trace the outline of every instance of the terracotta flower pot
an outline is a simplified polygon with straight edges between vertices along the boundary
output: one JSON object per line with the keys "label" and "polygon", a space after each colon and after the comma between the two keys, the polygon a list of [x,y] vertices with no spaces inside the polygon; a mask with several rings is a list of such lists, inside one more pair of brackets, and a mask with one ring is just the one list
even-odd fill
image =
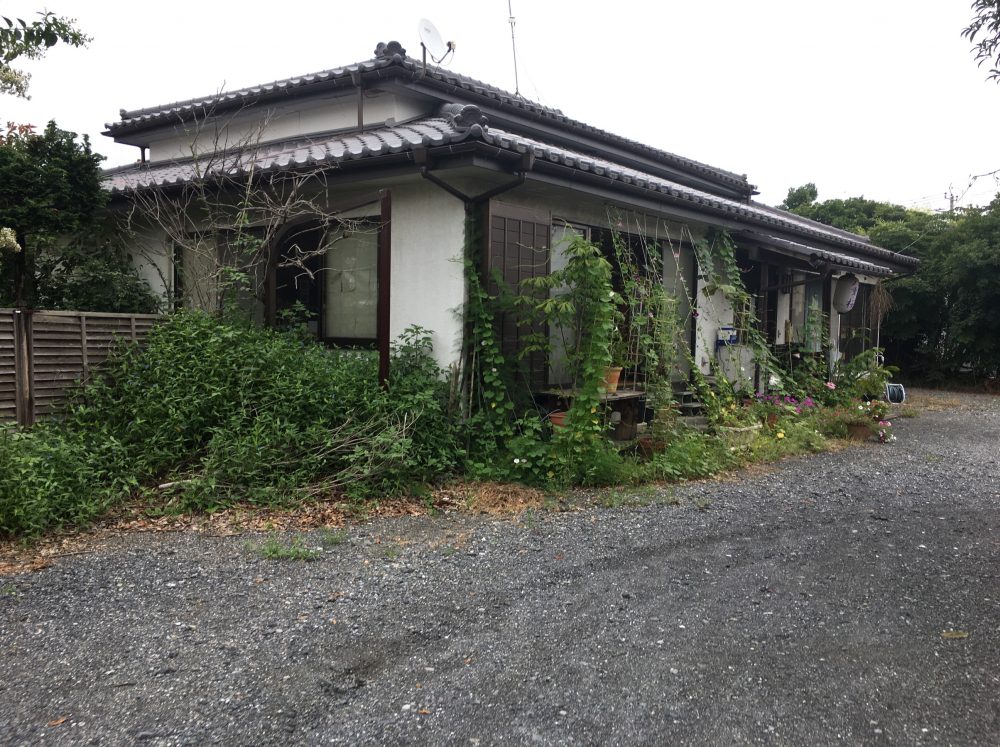
{"label": "terracotta flower pot", "polygon": [[607,367],[605,375],[605,385],[607,393],[614,393],[618,388],[620,379],[623,369],[622,367]]}
{"label": "terracotta flower pot", "polygon": [[564,411],[557,411],[549,414],[548,418],[554,428],[564,428],[566,425],[565,421],[568,413]]}

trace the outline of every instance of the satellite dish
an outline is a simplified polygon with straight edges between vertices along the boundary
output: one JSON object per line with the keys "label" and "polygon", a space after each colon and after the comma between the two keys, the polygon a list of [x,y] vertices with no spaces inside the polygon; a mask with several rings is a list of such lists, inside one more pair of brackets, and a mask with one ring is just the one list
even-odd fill
{"label": "satellite dish", "polygon": [[455,51],[455,44],[451,41],[445,42],[432,22],[427,19],[420,19],[418,26],[418,32],[423,52],[423,60],[425,68],[428,54],[434,62],[439,64],[450,54]]}

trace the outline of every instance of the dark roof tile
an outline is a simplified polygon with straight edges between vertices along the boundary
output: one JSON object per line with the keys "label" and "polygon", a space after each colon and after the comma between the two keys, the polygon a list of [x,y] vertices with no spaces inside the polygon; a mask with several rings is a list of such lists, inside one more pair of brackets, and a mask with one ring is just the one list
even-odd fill
{"label": "dark roof tile", "polygon": [[383,56],[353,64],[246,88],[135,110],[122,110],[120,121],[108,123],[105,134],[114,136],[155,127],[208,112],[221,106],[241,106],[274,96],[286,96],[311,86],[340,81],[347,82],[355,75],[373,72],[390,72],[406,74],[434,86],[458,89],[499,103],[501,107],[511,108],[541,119],[549,120],[576,133],[583,133],[594,138],[719,182],[750,194],[753,189],[745,176],[687,158],[617,135],[568,117],[560,110],[542,105],[472,78],[433,66],[424,67],[422,61],[403,56],[406,52],[397,43],[391,42],[387,45],[380,44],[376,52],[382,51]]}
{"label": "dark roof tile", "polygon": [[[917,260],[873,245],[864,237],[834,228],[758,203],[744,203],[714,195],[608,161],[493,128],[485,129],[479,124],[469,127],[459,127],[454,116],[430,118],[359,133],[335,133],[323,137],[272,144],[264,147],[248,163],[223,159],[215,166],[219,173],[240,174],[252,167],[259,172],[281,169],[293,162],[301,164],[312,162],[333,167],[344,161],[410,151],[418,147],[452,144],[470,140],[482,140],[496,148],[516,153],[533,152],[538,160],[601,176],[612,182],[638,186],[646,190],[702,206],[707,212],[727,214],[748,221],[748,230],[755,224],[764,224],[890,262],[899,266],[916,266]],[[114,193],[193,180],[199,166],[205,168],[206,164],[189,160],[162,164],[141,164],[106,171],[106,184]],[[833,258],[844,256],[832,251],[816,249],[828,253]]]}

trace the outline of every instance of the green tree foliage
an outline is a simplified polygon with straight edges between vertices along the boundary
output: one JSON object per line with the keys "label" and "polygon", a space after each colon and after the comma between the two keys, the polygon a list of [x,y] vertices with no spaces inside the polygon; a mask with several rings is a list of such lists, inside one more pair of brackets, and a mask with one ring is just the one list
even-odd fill
{"label": "green tree foliage", "polygon": [[942,245],[938,259],[942,285],[948,298],[947,332],[943,352],[945,364],[953,371],[960,366],[971,367],[974,376],[996,376],[1000,370],[1000,289],[1000,196],[988,208],[966,210],[956,222],[949,241]]}
{"label": "green tree foliage", "polygon": [[969,26],[962,31],[962,36],[974,43],[973,50],[980,67],[985,64],[992,66],[989,70],[988,79],[993,79],[1000,82],[1000,0],[974,0],[971,5],[974,15]]}
{"label": "green tree foliage", "polygon": [[901,367],[909,377],[935,381],[954,378],[970,370],[975,377],[996,375],[1000,366],[1000,317],[995,312],[1000,302],[1000,197],[987,207],[937,214],[865,199],[861,197],[823,201],[800,199],[816,190],[811,184],[791,189],[783,207],[810,219],[869,236],[874,244],[920,259],[921,264],[914,275],[888,282],[894,304],[880,331],[890,362]]}
{"label": "green tree foliage", "polygon": [[0,305],[31,305],[49,308],[110,311],[151,311],[156,304],[146,287],[131,268],[102,209],[107,202],[100,166],[103,156],[93,153],[87,136],[78,141],[76,134],[59,129],[52,121],[40,135],[30,127],[11,127],[0,143],[0,226],[15,240],[4,242],[0,254]]}
{"label": "green tree foliage", "polygon": [[800,187],[789,189],[788,194],[785,200],[780,206],[782,209],[796,211],[803,207],[811,205],[815,203],[818,197],[818,191],[815,183],[808,183]]}
{"label": "green tree foliage", "polygon": [[789,189],[788,195],[780,207],[816,221],[857,233],[866,234],[876,225],[883,222],[896,222],[905,219],[906,209],[900,206],[866,199],[862,197],[843,199],[834,199],[818,202],[818,191],[815,184],[810,183],[800,187]]}
{"label": "green tree foliage", "polygon": [[0,93],[9,94],[28,99],[27,91],[31,75],[11,66],[17,59],[39,59],[52,47],[61,42],[76,47],[85,46],[91,39],[75,27],[75,20],[57,16],[48,11],[39,13],[40,19],[30,23],[18,18],[0,17]]}

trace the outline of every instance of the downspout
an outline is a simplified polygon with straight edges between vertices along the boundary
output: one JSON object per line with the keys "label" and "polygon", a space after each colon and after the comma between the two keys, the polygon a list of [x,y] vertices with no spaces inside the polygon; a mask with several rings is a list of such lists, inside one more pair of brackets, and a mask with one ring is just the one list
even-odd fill
{"label": "downspout", "polygon": [[353,71],[351,74],[351,80],[357,91],[357,128],[360,132],[364,130],[364,91],[360,71]]}
{"label": "downspout", "polygon": [[[422,150],[414,154],[418,163],[422,162],[421,176],[463,202],[468,226],[476,217],[477,209],[494,197],[523,185],[528,171],[532,170],[534,163],[534,156],[531,152],[523,154],[515,178],[474,196],[468,195],[440,178],[430,170],[426,150]],[[462,370],[460,376],[461,387],[464,392],[470,384],[468,377],[471,375],[466,364],[465,356],[471,334],[471,323],[466,319],[463,335],[464,336]],[[485,241],[489,233],[484,231],[483,236]]]}
{"label": "downspout", "polygon": [[380,192],[380,214],[377,238],[377,257],[376,266],[378,294],[376,312],[376,342],[378,350],[378,375],[380,386],[387,389],[389,383],[391,347],[389,337],[390,332],[391,248],[391,191],[383,188]]}

